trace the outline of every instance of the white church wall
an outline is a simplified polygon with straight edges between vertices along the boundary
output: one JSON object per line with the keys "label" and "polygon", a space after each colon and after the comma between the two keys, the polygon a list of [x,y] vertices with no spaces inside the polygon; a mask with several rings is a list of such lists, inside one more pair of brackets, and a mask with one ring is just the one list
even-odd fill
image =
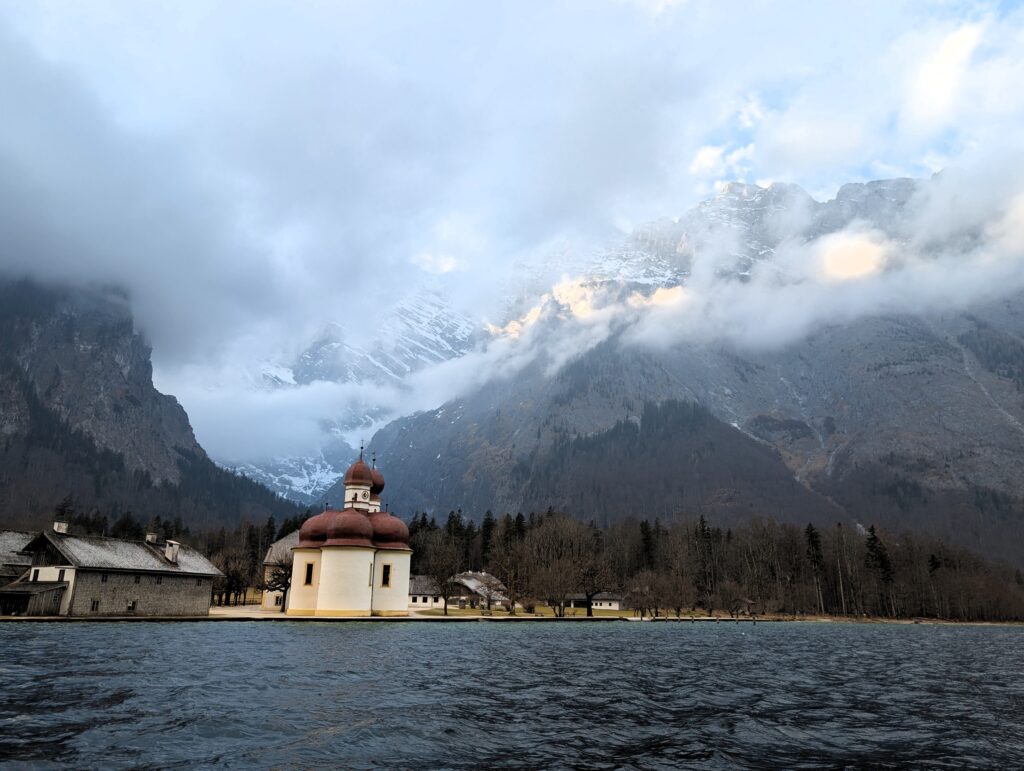
{"label": "white church wall", "polygon": [[[410,551],[403,550],[381,549],[376,552],[374,563],[374,576],[372,602],[373,615],[384,616],[408,616],[411,555]],[[388,585],[384,586],[385,565],[390,567]]]}
{"label": "white church wall", "polygon": [[[313,615],[317,606],[317,599],[321,574],[321,551],[317,548],[294,548],[293,553],[293,562],[291,584],[289,591],[287,614],[292,615]],[[307,565],[312,565],[311,578],[310,582],[306,583]]]}
{"label": "white church wall", "polygon": [[371,574],[374,562],[374,552],[373,548],[345,546],[325,546],[322,550],[322,573],[314,613],[320,616],[366,616],[371,614]]}

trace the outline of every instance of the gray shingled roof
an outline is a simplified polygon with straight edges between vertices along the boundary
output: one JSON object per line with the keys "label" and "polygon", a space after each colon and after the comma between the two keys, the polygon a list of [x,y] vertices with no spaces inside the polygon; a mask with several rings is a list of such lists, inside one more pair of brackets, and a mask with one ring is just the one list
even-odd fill
{"label": "gray shingled roof", "polygon": [[264,560],[264,565],[273,564],[278,564],[282,562],[289,563],[292,558],[291,549],[298,546],[299,540],[299,531],[296,530],[273,543],[267,550]]}
{"label": "gray shingled roof", "polygon": [[[470,572],[459,573],[452,578],[454,582],[470,592],[485,598],[489,593],[492,601],[499,602],[507,602],[509,598],[505,594],[506,589],[500,581],[492,575],[484,572]],[[435,581],[432,577],[425,575],[413,575],[410,579],[409,595],[437,595],[439,591]],[[492,589],[488,592],[488,583]]]}
{"label": "gray shingled roof", "polygon": [[438,588],[435,582],[430,576],[424,575],[413,575],[410,579],[410,584],[409,595],[434,595],[438,594]]}
{"label": "gray shingled roof", "polygon": [[505,602],[509,600],[505,593],[506,587],[495,577],[489,573],[468,571],[454,576],[455,581],[479,596],[484,597],[490,596],[492,601]]}
{"label": "gray shingled roof", "polygon": [[82,568],[157,572],[211,576],[221,575],[220,571],[198,551],[184,545],[180,547],[176,564],[172,564],[163,557],[163,545],[154,546],[141,541],[133,541],[94,536],[74,536],[47,532],[43,534],[74,566]]}
{"label": "gray shingled roof", "polygon": [[0,564],[22,564],[29,565],[31,560],[29,556],[18,553],[39,533],[31,532],[7,530],[0,530]]}
{"label": "gray shingled roof", "polygon": [[[613,592],[600,592],[593,596],[593,600],[612,601],[617,600],[623,602],[624,598],[622,594]],[[582,601],[586,599],[586,595],[581,593],[567,595],[566,600]]]}
{"label": "gray shingled roof", "polygon": [[21,582],[16,582],[0,588],[0,593],[9,594],[28,594],[32,595],[45,593],[56,590],[65,590],[68,586],[70,582],[39,581],[35,582],[29,581],[23,581]]}
{"label": "gray shingled roof", "polygon": [[27,555],[18,553],[38,534],[32,532],[0,530],[0,586],[7,581],[18,578],[31,564],[31,558]]}

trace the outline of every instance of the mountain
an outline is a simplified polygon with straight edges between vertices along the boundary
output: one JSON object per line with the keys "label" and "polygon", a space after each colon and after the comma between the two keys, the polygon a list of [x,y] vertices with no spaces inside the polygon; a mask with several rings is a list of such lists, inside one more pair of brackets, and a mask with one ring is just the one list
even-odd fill
{"label": "mountain", "polygon": [[391,306],[379,319],[373,336],[364,340],[355,337],[337,322],[329,323],[318,338],[302,352],[289,368],[296,383],[309,383],[319,380],[342,382],[394,383],[425,366],[462,355],[472,347],[473,337],[479,326],[466,317],[452,310],[450,301],[438,287],[422,287]]}
{"label": "mountain", "polygon": [[[410,292],[382,312],[372,336],[361,337],[337,322],[328,322],[317,337],[291,362],[263,362],[254,387],[265,389],[286,389],[321,381],[377,386],[402,384],[403,379],[427,366],[461,356],[471,349],[483,326],[454,311],[442,287],[427,284]],[[295,455],[256,460],[217,459],[222,466],[244,474],[280,494],[300,503],[310,505],[322,502],[326,493],[341,477],[356,452],[343,437],[362,428],[369,435],[373,426],[392,416],[379,405],[354,397],[344,410],[332,416],[324,425],[329,438],[323,446],[306,455]]]}
{"label": "mountain", "polygon": [[233,473],[241,474],[258,482],[274,492],[300,504],[310,506],[318,505],[327,500],[324,496],[342,477],[358,451],[339,438],[327,441],[317,452],[309,455],[283,456],[259,462],[236,462],[228,466]]}
{"label": "mountain", "polygon": [[3,280],[0,287],[0,520],[15,527],[37,527],[51,517],[56,504],[70,493],[79,511],[96,508],[113,519],[128,510],[144,521],[157,515],[197,527],[237,523],[243,516],[257,522],[271,515],[294,516],[295,507],[254,482],[219,469],[196,442],[186,414],[175,398],[159,393],[153,386],[149,347],[135,330],[126,298],[115,290],[50,288],[25,281]]}
{"label": "mountain", "polygon": [[[378,432],[370,445],[388,470],[390,504],[399,511],[463,509],[473,515],[554,506],[601,521],[624,517],[703,513],[729,522],[740,510],[722,497],[730,490],[746,489],[749,514],[807,517],[928,530],[1007,559],[1024,563],[1024,298],[1017,296],[959,311],[878,315],[820,327],[803,339],[779,349],[756,351],[722,343],[681,343],[660,351],[624,343],[618,332],[553,373],[539,362],[435,410],[399,419]],[[793,186],[729,185],[721,194],[677,219],[639,228],[621,250],[633,255],[630,277],[593,277],[591,283],[631,287],[636,264],[670,266],[674,274],[660,285],[685,284],[701,249],[716,249],[718,270],[743,283],[758,262],[771,261],[786,239],[811,239],[861,222],[899,241],[907,238],[915,197],[928,182],[890,180],[842,187],[835,199],[820,204]],[[670,441],[650,434],[653,414],[696,404],[709,415]],[[628,500],[604,492],[620,481],[648,479],[652,461],[660,473]],[[781,473],[812,497],[782,497]],[[544,346],[557,349],[560,340],[556,321]],[[649,438],[658,452],[641,451]],[[700,458],[698,476],[691,471],[695,456]],[[747,442],[770,452],[754,454]]]}

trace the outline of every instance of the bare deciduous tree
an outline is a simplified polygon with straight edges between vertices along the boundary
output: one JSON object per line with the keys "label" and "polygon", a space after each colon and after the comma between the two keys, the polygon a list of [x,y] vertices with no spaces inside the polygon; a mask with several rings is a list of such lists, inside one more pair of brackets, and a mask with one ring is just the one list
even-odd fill
{"label": "bare deciduous tree", "polygon": [[282,593],[281,612],[285,612],[292,578],[292,558],[291,549],[279,543],[271,550],[266,568],[270,569],[264,583],[264,591],[276,591]]}
{"label": "bare deciduous tree", "polygon": [[436,530],[425,534],[422,543],[425,551],[421,564],[426,575],[430,577],[436,588],[437,594],[443,598],[444,615],[448,615],[448,604],[457,587],[454,578],[462,569],[462,551],[444,530]]}

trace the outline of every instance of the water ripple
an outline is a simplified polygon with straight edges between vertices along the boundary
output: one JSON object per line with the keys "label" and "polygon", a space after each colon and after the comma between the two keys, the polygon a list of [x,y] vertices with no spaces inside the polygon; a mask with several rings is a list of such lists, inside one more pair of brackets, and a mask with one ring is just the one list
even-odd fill
{"label": "water ripple", "polygon": [[332,624],[279,622],[272,624],[0,624],[0,759],[34,767],[117,768],[221,767],[228,768],[594,768],[901,768],[1024,767],[1020,716],[1024,711],[1024,628],[785,624],[748,626],[671,624]]}

